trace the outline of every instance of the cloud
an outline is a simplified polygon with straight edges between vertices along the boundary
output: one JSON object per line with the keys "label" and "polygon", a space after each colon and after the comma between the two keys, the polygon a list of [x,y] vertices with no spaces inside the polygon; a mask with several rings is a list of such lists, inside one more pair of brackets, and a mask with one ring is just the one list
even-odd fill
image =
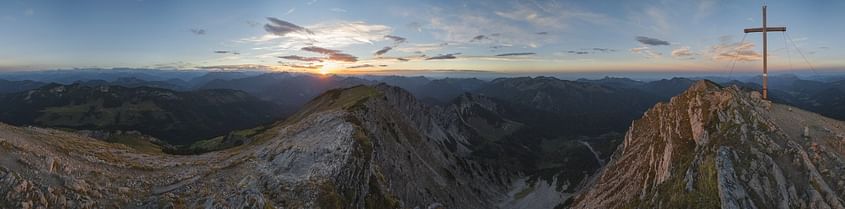
{"label": "cloud", "polygon": [[264,25],[265,31],[278,36],[283,36],[289,33],[299,32],[303,33],[312,34],[314,33],[303,27],[272,17],[268,17],[267,20],[271,22]]}
{"label": "cloud", "polygon": [[318,57],[306,57],[294,55],[288,55],[286,56],[278,56],[278,58],[290,60],[304,61],[307,62],[323,62],[322,58]]}
{"label": "cloud", "polygon": [[252,43],[264,46],[259,49],[270,50],[294,50],[313,45],[319,45],[325,47],[336,48],[359,44],[372,44],[377,41],[385,40],[385,36],[390,34],[391,28],[387,26],[383,25],[368,24],[364,22],[356,22],[334,21],[310,25],[299,30],[282,30],[279,32],[288,32],[283,34],[271,33],[256,37],[243,38],[238,42]]}
{"label": "cloud", "polygon": [[406,62],[410,60],[406,58],[405,58],[397,58],[395,59],[399,61]]}
{"label": "cloud", "polygon": [[347,10],[340,8],[333,8],[329,9],[329,11],[334,12],[343,13],[347,12]]}
{"label": "cloud", "polygon": [[204,35],[206,34],[206,30],[202,29],[190,29],[190,32],[194,34],[195,35]]}
{"label": "cloud", "polygon": [[762,59],[762,55],[759,53],[753,50],[755,46],[752,42],[736,42],[734,43],[730,42],[728,38],[723,38],[721,43],[715,45],[711,47],[709,52],[712,60],[719,61],[756,61]]}
{"label": "cloud", "polygon": [[424,60],[435,60],[450,59],[454,59],[458,58],[454,55],[459,55],[462,53],[452,53],[448,54],[440,55],[436,56],[427,58]]}
{"label": "cloud", "polygon": [[547,35],[550,33],[546,32],[538,32],[535,34],[540,35]]}
{"label": "cloud", "polygon": [[424,75],[455,76],[455,75],[462,76],[472,76],[485,75],[489,76],[502,74],[502,73],[493,71],[475,70],[462,70],[440,69],[419,69],[421,70],[413,69],[364,69],[360,70],[354,70],[355,73],[362,74],[385,75],[402,75],[406,76],[417,75]]}
{"label": "cloud", "polygon": [[566,53],[578,55],[583,55],[591,53],[586,51],[581,51],[569,50],[571,51],[567,51]]}
{"label": "cloud", "polygon": [[327,55],[331,54],[340,53],[340,51],[338,50],[329,49],[320,47],[312,46],[308,46],[310,47],[304,47],[300,49],[304,51],[305,51],[318,53]]}
{"label": "cloud", "polygon": [[593,50],[593,51],[605,53],[616,52],[616,50],[615,49],[605,48],[592,48],[589,50]]}
{"label": "cloud", "polygon": [[642,46],[644,47],[632,48],[630,51],[633,53],[642,55],[648,58],[658,58],[662,56],[662,53],[653,51],[648,47],[646,46]]}
{"label": "cloud", "polygon": [[330,54],[328,58],[330,60],[348,62],[355,62],[357,61],[357,57],[354,56],[349,54],[343,53],[336,53],[334,54]]}
{"label": "cloud", "polygon": [[417,44],[405,45],[398,47],[394,48],[397,50],[402,52],[413,53],[424,53],[430,51],[434,51],[442,49],[449,44],[445,43],[429,43],[427,44]]}
{"label": "cloud", "polygon": [[295,13],[296,8],[292,8],[288,10],[284,15],[286,16],[292,14],[294,11]]}
{"label": "cloud", "polygon": [[685,46],[687,47],[683,47],[675,49],[671,52],[672,57],[677,58],[693,58],[691,57],[697,54],[691,51],[689,46]]}
{"label": "cloud", "polygon": [[274,67],[270,66],[263,65],[249,64],[242,64],[238,65],[223,65],[203,66],[199,66],[196,68],[203,69],[210,69],[229,70],[265,70],[274,69]]}
{"label": "cloud", "polygon": [[301,48],[301,50],[323,54],[329,56],[325,59],[330,60],[336,61],[351,62],[356,62],[358,58],[354,56],[349,54],[343,53],[339,50],[336,50],[319,47],[313,46],[308,46],[310,47],[305,47]]}
{"label": "cloud", "polygon": [[608,17],[604,15],[574,8],[568,5],[563,5],[555,1],[549,1],[541,3],[537,1],[526,1],[507,7],[510,10],[502,11],[498,11],[494,12],[497,16],[516,21],[526,22],[538,28],[546,29],[559,30],[566,29],[572,21],[583,21],[593,23],[603,23],[608,21]]}
{"label": "cloud", "polygon": [[387,36],[383,36],[387,39],[393,40],[395,45],[401,44],[406,42],[406,38],[392,35],[385,35]]}
{"label": "cloud", "polygon": [[318,69],[323,67],[323,65],[303,65],[286,63],[279,61],[278,63],[284,66],[292,68],[305,69]]}
{"label": "cloud", "polygon": [[654,38],[642,36],[637,36],[636,39],[639,42],[643,44],[653,46],[670,45],[670,43],[666,41]]}
{"label": "cloud", "polygon": [[221,50],[216,50],[218,51],[213,51],[213,53],[222,54],[227,54],[240,55],[240,53],[238,52],[233,51]]}
{"label": "cloud", "polygon": [[27,16],[31,16],[35,15],[35,10],[31,8],[29,8],[25,10],[24,13]]}
{"label": "cloud", "polygon": [[487,36],[482,34],[492,34],[496,33],[501,34],[495,38],[495,43],[500,44],[518,44],[521,46],[537,45],[537,42],[548,41],[542,38],[525,36],[525,34],[534,34],[533,29],[530,30],[510,22],[475,14],[456,14],[436,13],[430,18],[429,25],[435,38],[441,41],[459,44],[485,40]]}
{"label": "cloud", "polygon": [[375,65],[369,64],[366,64],[362,65],[358,65],[346,67],[348,69],[365,68],[383,67],[385,67],[388,65]]}
{"label": "cloud", "polygon": [[384,47],[384,48],[379,50],[374,53],[375,54],[373,55],[380,56],[386,53],[392,49],[394,48],[391,47]]}
{"label": "cloud", "polygon": [[521,56],[534,55],[537,53],[529,52],[524,52],[520,53],[506,53],[494,55],[497,56],[501,57],[504,56]]}
{"label": "cloud", "polygon": [[470,40],[470,42],[479,41],[485,40],[489,40],[490,38],[484,35],[478,35],[474,37]]}

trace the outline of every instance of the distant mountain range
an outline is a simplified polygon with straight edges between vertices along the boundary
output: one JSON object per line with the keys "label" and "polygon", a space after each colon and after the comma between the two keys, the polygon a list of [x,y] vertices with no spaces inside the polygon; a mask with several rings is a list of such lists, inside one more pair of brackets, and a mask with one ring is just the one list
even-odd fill
{"label": "distant mountain range", "polygon": [[183,92],[151,87],[139,87],[131,88],[121,86],[78,84],[69,85],[51,84],[31,90],[0,95],[0,121],[17,125],[29,125],[91,130],[112,130],[137,131],[154,136],[173,144],[184,144],[225,134],[233,130],[249,128],[275,121],[293,112],[273,103],[260,100],[244,92],[233,90],[206,90]]}
{"label": "distant mountain range", "polygon": [[[236,71],[184,72],[125,70],[110,71],[96,70],[77,70],[4,74],[0,77],[20,79],[29,78],[39,80],[0,80],[0,94],[5,94],[33,90],[53,82],[76,83],[82,86],[96,87],[100,86],[151,87],[181,92],[190,92],[196,90],[226,89],[243,91],[259,99],[275,103],[284,113],[273,114],[279,116],[295,111],[308,101],[327,90],[362,85],[386,84],[400,87],[410,92],[424,103],[447,106],[464,94],[482,95],[508,104],[512,109],[531,108],[519,111],[535,112],[538,116],[531,119],[547,123],[536,123],[530,127],[537,127],[543,124],[567,124],[564,129],[551,129],[559,133],[568,132],[567,136],[590,135],[595,136],[610,132],[622,132],[633,119],[637,118],[650,106],[660,101],[665,101],[681,92],[695,81],[689,79],[677,78],[646,82],[623,78],[608,77],[595,80],[582,79],[571,81],[548,77],[534,77],[501,78],[490,81],[468,78],[454,78],[434,79],[425,77],[375,76],[348,77],[340,76],[321,76],[291,73],[262,73]],[[843,80],[834,81],[808,80],[788,75],[770,77],[772,100],[814,111],[833,118],[845,119]],[[759,89],[759,78],[751,78],[745,81],[733,81],[722,83],[726,85],[736,84],[748,89]]]}

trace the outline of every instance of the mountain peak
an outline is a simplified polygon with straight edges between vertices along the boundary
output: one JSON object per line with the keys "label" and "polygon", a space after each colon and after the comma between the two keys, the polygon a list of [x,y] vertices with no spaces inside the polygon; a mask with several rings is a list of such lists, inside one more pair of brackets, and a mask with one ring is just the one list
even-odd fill
{"label": "mountain peak", "polygon": [[721,90],[721,86],[720,86],[714,82],[707,80],[699,80],[692,84],[688,90],[689,91],[695,91],[706,92],[717,91]]}
{"label": "mountain peak", "polygon": [[626,134],[624,141],[605,168],[595,177],[594,181],[575,201],[574,208],[834,208],[843,208],[842,192],[845,187],[845,172],[841,169],[845,162],[845,151],[841,147],[845,142],[845,124],[840,122],[795,108],[762,100],[759,93],[743,91],[734,86],[722,88],[711,81],[698,81],[682,94],[672,98],[670,102],[658,104],[633,123]]}

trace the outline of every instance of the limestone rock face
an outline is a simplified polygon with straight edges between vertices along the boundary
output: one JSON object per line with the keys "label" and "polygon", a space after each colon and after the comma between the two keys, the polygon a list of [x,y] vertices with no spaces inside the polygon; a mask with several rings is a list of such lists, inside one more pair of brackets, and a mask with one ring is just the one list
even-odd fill
{"label": "limestone rock face", "polygon": [[816,114],[762,100],[756,92],[744,92],[735,87],[720,87],[710,81],[699,81],[682,94],[673,98],[668,103],[658,104],[633,123],[626,135],[624,141],[607,165],[577,197],[573,203],[572,208],[833,208],[845,208],[845,144],[841,138],[845,133],[845,123],[820,116]]}

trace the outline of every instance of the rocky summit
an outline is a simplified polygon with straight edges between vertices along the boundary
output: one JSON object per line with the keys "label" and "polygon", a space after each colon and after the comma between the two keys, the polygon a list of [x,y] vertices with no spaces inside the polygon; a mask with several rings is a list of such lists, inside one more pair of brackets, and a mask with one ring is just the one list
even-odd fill
{"label": "rocky summit", "polygon": [[572,208],[839,208],[845,208],[845,123],[802,110],[762,100],[758,92],[745,92],[736,87],[720,87],[708,81],[699,81],[688,90],[667,103],[658,104],[633,123],[626,135],[623,143],[614,154],[610,162],[574,200]]}

